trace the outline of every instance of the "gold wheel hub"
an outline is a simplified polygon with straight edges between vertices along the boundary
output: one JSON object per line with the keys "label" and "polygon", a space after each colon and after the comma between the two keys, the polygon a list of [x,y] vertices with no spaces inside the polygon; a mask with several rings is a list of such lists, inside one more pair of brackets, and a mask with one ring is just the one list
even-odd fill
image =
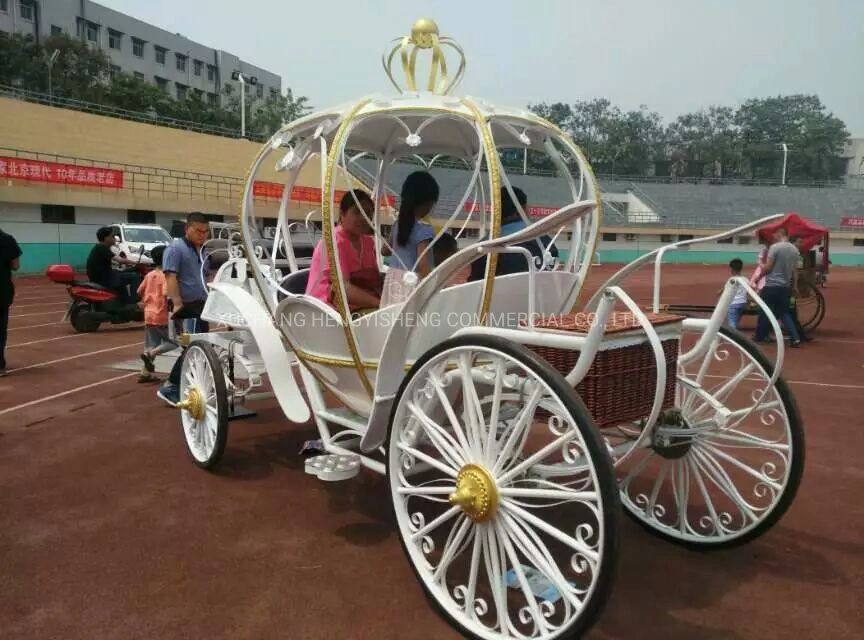
{"label": "gold wheel hub", "polygon": [[191,388],[187,393],[185,398],[175,406],[180,410],[188,411],[195,420],[202,420],[205,412],[205,405],[203,396],[197,388]]}
{"label": "gold wheel hub", "polygon": [[466,515],[476,522],[482,522],[489,519],[495,513],[498,502],[497,487],[490,473],[483,466],[472,464],[467,464],[459,471],[456,481],[456,491],[449,496],[450,505],[459,506]]}

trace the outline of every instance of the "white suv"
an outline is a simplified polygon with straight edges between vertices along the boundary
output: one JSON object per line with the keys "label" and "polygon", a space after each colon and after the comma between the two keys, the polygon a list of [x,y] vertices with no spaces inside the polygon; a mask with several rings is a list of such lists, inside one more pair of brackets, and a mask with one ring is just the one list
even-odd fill
{"label": "white suv", "polygon": [[168,231],[158,224],[139,224],[117,223],[109,225],[117,239],[115,246],[115,251],[132,260],[136,260],[143,246],[143,252],[141,256],[141,263],[145,265],[152,265],[151,253],[152,249],[159,245],[169,246],[173,240]]}

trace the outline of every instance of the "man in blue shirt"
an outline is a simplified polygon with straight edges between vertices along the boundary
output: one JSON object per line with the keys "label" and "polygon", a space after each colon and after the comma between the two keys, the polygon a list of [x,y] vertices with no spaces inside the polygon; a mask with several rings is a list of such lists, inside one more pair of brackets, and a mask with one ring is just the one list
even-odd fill
{"label": "man in blue shirt", "polygon": [[[166,250],[163,257],[163,269],[166,279],[166,286],[172,320],[185,319],[191,320],[196,324],[194,332],[209,332],[209,324],[199,319],[208,295],[205,281],[209,257],[201,250],[209,233],[209,224],[207,218],[201,212],[192,212],[187,218],[184,237],[176,239]],[[179,381],[185,350],[177,359],[166,381],[157,392],[157,396],[172,406],[176,406],[179,401]]]}
{"label": "man in blue shirt", "polygon": [[[516,205],[505,187],[501,187],[501,204],[502,222],[500,236],[505,236],[524,229],[527,225],[520,215]],[[498,253],[496,267],[496,276],[528,271],[526,256],[521,253]],[[558,251],[548,234],[537,239],[533,239],[513,246],[523,247],[529,250],[533,257],[543,259],[543,253],[537,242],[539,239],[552,256],[558,258]],[[484,278],[487,257],[485,256],[472,263],[470,281],[479,280]],[[517,187],[513,187],[513,191],[524,212],[527,205],[527,197],[524,191]]]}

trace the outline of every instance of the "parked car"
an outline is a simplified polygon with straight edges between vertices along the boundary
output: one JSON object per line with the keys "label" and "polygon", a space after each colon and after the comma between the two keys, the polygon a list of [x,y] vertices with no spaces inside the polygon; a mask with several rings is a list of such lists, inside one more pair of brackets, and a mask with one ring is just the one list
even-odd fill
{"label": "parked car", "polygon": [[[114,223],[109,226],[117,239],[115,250],[120,254],[136,260],[140,253],[141,264],[147,266],[152,265],[151,252],[154,247],[161,245],[169,246],[174,238],[161,226],[157,224],[144,224]],[[143,253],[140,251],[143,246]]]}

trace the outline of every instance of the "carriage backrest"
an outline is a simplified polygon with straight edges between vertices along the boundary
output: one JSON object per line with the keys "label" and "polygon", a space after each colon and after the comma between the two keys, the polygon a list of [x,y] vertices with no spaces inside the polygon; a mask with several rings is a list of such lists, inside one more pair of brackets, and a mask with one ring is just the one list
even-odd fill
{"label": "carriage backrest", "polygon": [[[305,294],[308,282],[310,269],[307,268],[293,272],[284,278],[279,285],[282,289],[292,294],[299,295]],[[277,292],[277,299],[281,302],[282,299],[286,297],[282,291]]]}

